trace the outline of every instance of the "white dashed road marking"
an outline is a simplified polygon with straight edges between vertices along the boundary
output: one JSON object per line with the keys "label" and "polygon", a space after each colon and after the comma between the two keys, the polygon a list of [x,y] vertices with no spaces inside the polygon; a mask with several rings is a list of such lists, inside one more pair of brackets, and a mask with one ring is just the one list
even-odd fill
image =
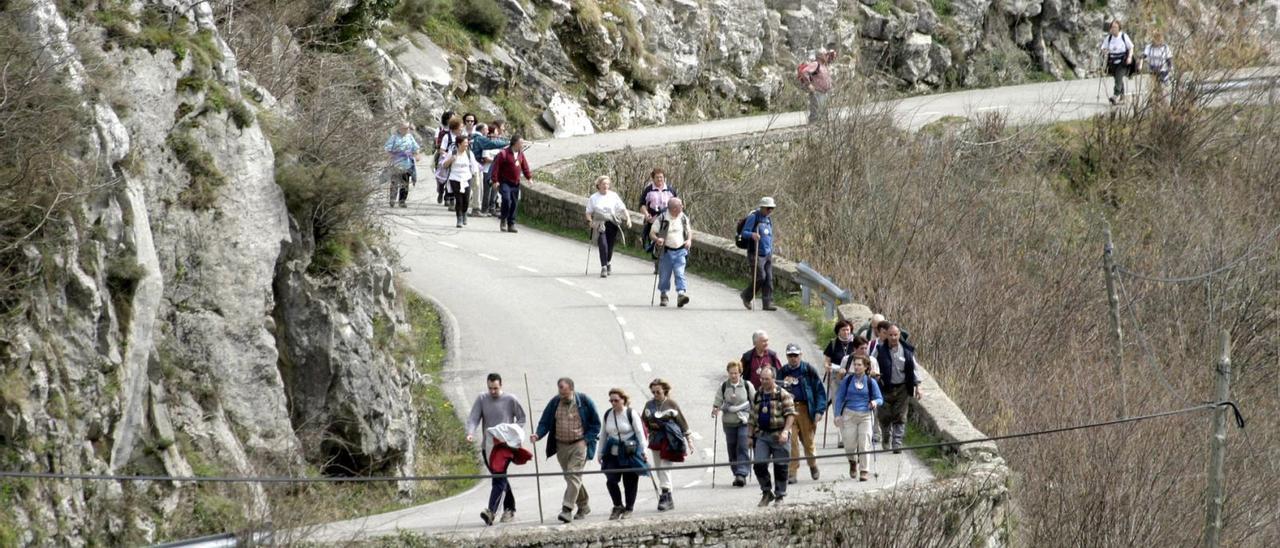
{"label": "white dashed road marking", "polygon": [[703,438],[699,433],[695,431],[691,431],[689,434],[689,437],[695,440],[702,440]]}
{"label": "white dashed road marking", "polygon": [[483,253],[478,253],[478,256],[493,261],[499,261],[501,260],[497,257]]}
{"label": "white dashed road marking", "polygon": [[629,341],[634,340],[635,340],[636,337],[634,333],[629,331],[625,331],[624,334],[625,339]]}
{"label": "white dashed road marking", "polygon": [[646,372],[651,372],[652,370],[650,364],[646,362],[641,362],[640,367]]}
{"label": "white dashed road marking", "polygon": [[1003,109],[1008,108],[1004,105],[995,105],[997,106],[980,107],[974,110],[978,112]]}
{"label": "white dashed road marking", "polygon": [[527,266],[521,265],[519,265],[518,268],[525,271],[533,273],[538,273],[539,271],[533,268]]}
{"label": "white dashed road marking", "polygon": [[687,484],[682,487],[684,489],[688,489],[696,486],[700,484],[701,484],[701,480],[696,480]]}
{"label": "white dashed road marking", "polygon": [[454,249],[458,249],[460,247],[457,245],[452,243],[441,241],[437,241],[436,243],[443,246]]}
{"label": "white dashed road marking", "polygon": [[561,278],[555,278],[556,280],[557,281],[568,286],[575,286],[576,284],[572,281]]}
{"label": "white dashed road marking", "polygon": [[641,348],[638,346],[633,346],[631,349],[634,354],[639,355],[642,353]]}
{"label": "white dashed road marking", "polygon": [[[713,453],[712,449],[708,448],[704,448],[703,451],[705,458],[709,458],[713,457]],[[711,470],[709,467],[707,470]]]}
{"label": "white dashed road marking", "polygon": [[407,229],[401,229],[405,232],[413,236],[417,237],[421,237],[423,235],[422,234],[413,230],[409,229],[405,228]]}
{"label": "white dashed road marking", "polygon": [[620,316],[619,316],[615,318],[619,324],[625,326],[627,323],[625,318]]}
{"label": "white dashed road marking", "polygon": [[587,291],[587,294],[591,296],[599,299],[603,299],[603,295],[597,292],[593,291]]}
{"label": "white dashed road marking", "polygon": [[613,312],[617,312],[617,310],[618,310],[616,306],[612,304],[609,304],[608,307],[609,310]]}

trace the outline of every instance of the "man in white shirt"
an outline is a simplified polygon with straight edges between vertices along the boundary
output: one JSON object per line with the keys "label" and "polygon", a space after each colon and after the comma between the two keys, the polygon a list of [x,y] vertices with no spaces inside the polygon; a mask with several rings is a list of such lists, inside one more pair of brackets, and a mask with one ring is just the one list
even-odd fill
{"label": "man in white shirt", "polygon": [[658,289],[660,293],[660,306],[669,306],[667,293],[670,288],[672,275],[674,274],[678,307],[684,307],[690,300],[686,293],[687,286],[685,272],[688,252],[692,243],[692,233],[688,217],[683,214],[683,204],[680,198],[671,198],[668,202],[666,211],[656,217],[650,231],[650,235],[655,244],[655,252],[659,252],[659,278]]}

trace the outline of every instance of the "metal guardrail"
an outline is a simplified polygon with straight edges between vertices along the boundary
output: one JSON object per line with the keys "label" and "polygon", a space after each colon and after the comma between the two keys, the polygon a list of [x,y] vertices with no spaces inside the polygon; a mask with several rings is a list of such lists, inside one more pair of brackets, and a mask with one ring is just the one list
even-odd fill
{"label": "metal guardrail", "polygon": [[802,301],[806,306],[810,305],[815,293],[823,301],[826,319],[833,320],[836,316],[836,309],[838,305],[852,302],[852,296],[850,290],[840,288],[828,278],[819,273],[804,262],[798,262],[795,266],[797,272],[796,281],[801,287]]}
{"label": "metal guardrail", "polygon": [[271,530],[248,533],[246,540],[234,533],[226,533],[170,542],[153,546],[152,548],[236,548],[244,540],[250,545],[271,544],[274,534]]}

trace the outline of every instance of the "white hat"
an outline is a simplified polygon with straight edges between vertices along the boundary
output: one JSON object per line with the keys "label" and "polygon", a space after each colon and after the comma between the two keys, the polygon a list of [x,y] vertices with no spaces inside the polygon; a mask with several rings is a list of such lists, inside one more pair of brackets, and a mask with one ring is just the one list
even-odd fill
{"label": "white hat", "polygon": [[758,208],[776,208],[775,200],[771,197],[766,196],[761,199],[758,204]]}

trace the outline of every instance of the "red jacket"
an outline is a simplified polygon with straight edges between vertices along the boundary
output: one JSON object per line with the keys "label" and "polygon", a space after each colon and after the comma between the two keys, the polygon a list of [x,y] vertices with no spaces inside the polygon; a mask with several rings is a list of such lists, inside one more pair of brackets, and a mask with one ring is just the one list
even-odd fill
{"label": "red jacket", "polygon": [[494,160],[491,175],[492,180],[496,182],[519,186],[521,171],[527,180],[532,180],[532,175],[526,157],[523,153],[513,153],[511,149],[507,147],[500,151]]}
{"label": "red jacket", "polygon": [[527,463],[533,456],[529,450],[522,447],[516,450],[514,450],[501,441],[495,439],[495,445],[489,456],[489,468],[493,474],[503,474],[507,473],[508,466],[513,462],[518,465]]}

